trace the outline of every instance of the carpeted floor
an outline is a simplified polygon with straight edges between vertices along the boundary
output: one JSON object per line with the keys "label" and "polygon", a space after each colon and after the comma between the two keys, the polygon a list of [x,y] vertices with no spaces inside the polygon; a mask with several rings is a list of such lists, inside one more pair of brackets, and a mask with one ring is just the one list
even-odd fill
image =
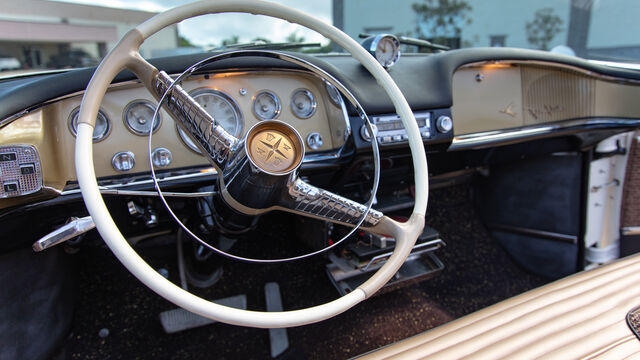
{"label": "carpeted floor", "polygon": [[[469,186],[459,186],[436,191],[431,196],[427,222],[441,233],[448,246],[438,251],[438,255],[447,267],[440,275],[430,280],[372,298],[341,315],[317,324],[288,329],[290,348],[284,357],[316,359],[342,359],[352,357],[434,327],[545,283],[544,279],[528,274],[512,262],[508,255],[489,236],[471,205]],[[77,280],[77,305],[72,332],[56,358],[81,359],[265,359],[270,358],[268,331],[220,324],[215,324],[171,335],[164,334],[158,319],[159,312],[176,307],[150,291],[131,276],[107,250],[84,248],[75,256]],[[196,292],[206,298],[215,299],[243,293],[247,295],[249,309],[264,310],[263,285],[273,280],[280,284],[285,311],[322,303],[337,298],[337,293],[326,276],[323,257],[316,257],[308,261],[269,266],[260,266],[224,261],[224,278],[212,288]],[[177,276],[174,255],[150,247],[141,251],[153,266],[167,268],[173,281]],[[108,337],[99,336],[100,329],[108,329]]]}

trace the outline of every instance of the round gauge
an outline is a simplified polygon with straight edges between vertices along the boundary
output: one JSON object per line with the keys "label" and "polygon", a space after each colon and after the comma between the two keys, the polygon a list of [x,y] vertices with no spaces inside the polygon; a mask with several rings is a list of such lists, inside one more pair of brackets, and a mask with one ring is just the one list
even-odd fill
{"label": "round gauge", "polygon": [[200,150],[187,134],[176,124],[176,128],[178,132],[180,138],[187,147],[193,151],[198,154],[202,154],[201,150]]}
{"label": "round gauge", "polygon": [[261,120],[271,120],[276,118],[279,114],[281,110],[280,102],[277,96],[273,93],[269,91],[263,91],[254,96],[253,107],[254,114]]}
{"label": "round gauge", "polygon": [[[381,65],[387,69],[394,65],[398,60],[400,56],[400,43],[397,37],[389,34],[381,34],[366,40],[368,46],[365,46]],[[362,45],[365,45],[364,41]]]}
{"label": "round gauge", "polygon": [[235,137],[239,137],[242,133],[244,124],[239,107],[231,97],[225,93],[214,89],[205,88],[196,90],[190,93],[193,99],[206,110],[208,114],[212,116],[218,125],[222,126],[225,130]]}
{"label": "round gauge", "polygon": [[[106,115],[102,110],[99,110],[98,114],[96,118],[95,126],[92,138],[93,138],[93,142],[98,142],[106,138],[109,133],[111,129],[110,121]],[[79,112],[80,108],[78,107],[72,111],[69,117],[69,129],[75,137],[77,135],[77,131]]]}
{"label": "round gauge", "polygon": [[328,93],[331,100],[335,105],[340,106],[341,106],[342,102],[342,98],[338,90],[335,86],[328,82],[325,82],[325,86],[327,93]]}
{"label": "round gauge", "polygon": [[[155,107],[151,102],[144,100],[136,100],[128,105],[125,109],[123,115],[123,120],[128,129],[134,134],[143,136],[148,135],[151,128],[153,116],[155,112]],[[153,123],[153,132],[155,133],[160,126],[161,122],[160,113]]]}
{"label": "round gauge", "polygon": [[305,89],[297,89],[293,94],[291,98],[291,107],[293,112],[297,117],[305,119],[311,117],[315,112],[317,104],[313,95],[309,90]]}

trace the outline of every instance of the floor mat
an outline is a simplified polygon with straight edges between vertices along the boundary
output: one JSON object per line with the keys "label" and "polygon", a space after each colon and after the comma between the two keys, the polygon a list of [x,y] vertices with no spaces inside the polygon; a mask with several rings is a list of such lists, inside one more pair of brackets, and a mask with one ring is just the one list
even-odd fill
{"label": "floor mat", "polygon": [[[437,253],[447,267],[440,275],[430,280],[369,299],[343,314],[321,323],[289,329],[290,350],[283,356],[291,358],[326,359],[343,359],[363,353],[429,329],[545,283],[544,279],[528,274],[512,262],[507,253],[491,239],[471,205],[469,186],[458,186],[436,191],[431,195],[427,222],[441,233],[448,246]],[[219,323],[170,335],[163,333],[157,314],[176,307],[156,295],[133,278],[107,250],[84,248],[75,257],[78,280],[77,306],[72,332],[60,352],[59,358],[78,359],[269,359],[269,336],[267,330],[232,326]],[[288,310],[320,304],[336,298],[337,293],[326,276],[323,257],[315,257],[307,261],[277,265],[261,266],[224,261],[224,278],[211,289],[195,292],[209,300],[246,293],[248,309],[263,310],[265,302],[263,285],[268,282],[279,282],[283,298],[283,307]],[[171,280],[178,281],[174,258],[154,253],[154,249],[144,249],[143,254],[153,266],[168,268]]]}

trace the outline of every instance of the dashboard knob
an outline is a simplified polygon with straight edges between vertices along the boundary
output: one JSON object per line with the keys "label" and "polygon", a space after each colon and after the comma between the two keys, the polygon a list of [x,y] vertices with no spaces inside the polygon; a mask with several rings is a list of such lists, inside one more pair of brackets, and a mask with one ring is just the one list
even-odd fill
{"label": "dashboard knob", "polygon": [[443,133],[447,133],[452,130],[453,126],[453,122],[451,118],[449,116],[443,115],[436,120],[436,127],[439,132]]}
{"label": "dashboard knob", "polygon": [[120,152],[114,155],[112,159],[112,165],[115,170],[121,172],[126,172],[132,170],[135,165],[134,153],[126,151],[128,152]]}
{"label": "dashboard knob", "polygon": [[170,165],[172,161],[172,154],[168,149],[160,147],[153,150],[152,154],[152,158],[153,164],[156,167],[166,167]]}
{"label": "dashboard knob", "polygon": [[323,145],[323,140],[320,134],[316,132],[309,134],[307,138],[307,144],[311,149],[315,150],[320,149]]}

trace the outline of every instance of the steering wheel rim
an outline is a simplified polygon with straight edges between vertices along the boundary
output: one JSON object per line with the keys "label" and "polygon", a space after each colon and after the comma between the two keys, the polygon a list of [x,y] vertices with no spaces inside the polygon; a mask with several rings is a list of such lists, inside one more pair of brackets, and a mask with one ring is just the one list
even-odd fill
{"label": "steering wheel rim", "polygon": [[[428,172],[426,156],[417,124],[408,103],[395,83],[381,65],[355,41],[336,28],[302,12],[277,4],[256,0],[206,0],[171,9],[148,20],[129,32],[106,56],[96,70],[84,94],[80,110],[75,152],[76,171],[84,202],[100,234],[113,253],[129,271],[148,287],[161,296],[179,306],[202,316],[225,323],[250,327],[271,328],[298,326],[320,321],[338,315],[372,295],[395,274],[409,254],[423,228],[428,196]],[[265,312],[236,309],[213,303],[187,292],[160,275],[142,259],[128,243],[113,220],[99,191],[93,163],[93,144],[91,140],[95,120],[99,106],[112,79],[123,69],[130,69],[149,87],[155,68],[142,59],[137,50],[145,39],[167,26],[192,17],[223,12],[236,12],[270,16],[301,25],[320,33],[340,45],[367,69],[389,95],[406,130],[413,159],[415,187],[415,202],[412,215],[406,223],[399,223],[385,216],[375,227],[375,231],[388,234],[396,238],[396,246],[389,260],[366,282],[348,294],[325,304],[303,309],[279,312]]]}

